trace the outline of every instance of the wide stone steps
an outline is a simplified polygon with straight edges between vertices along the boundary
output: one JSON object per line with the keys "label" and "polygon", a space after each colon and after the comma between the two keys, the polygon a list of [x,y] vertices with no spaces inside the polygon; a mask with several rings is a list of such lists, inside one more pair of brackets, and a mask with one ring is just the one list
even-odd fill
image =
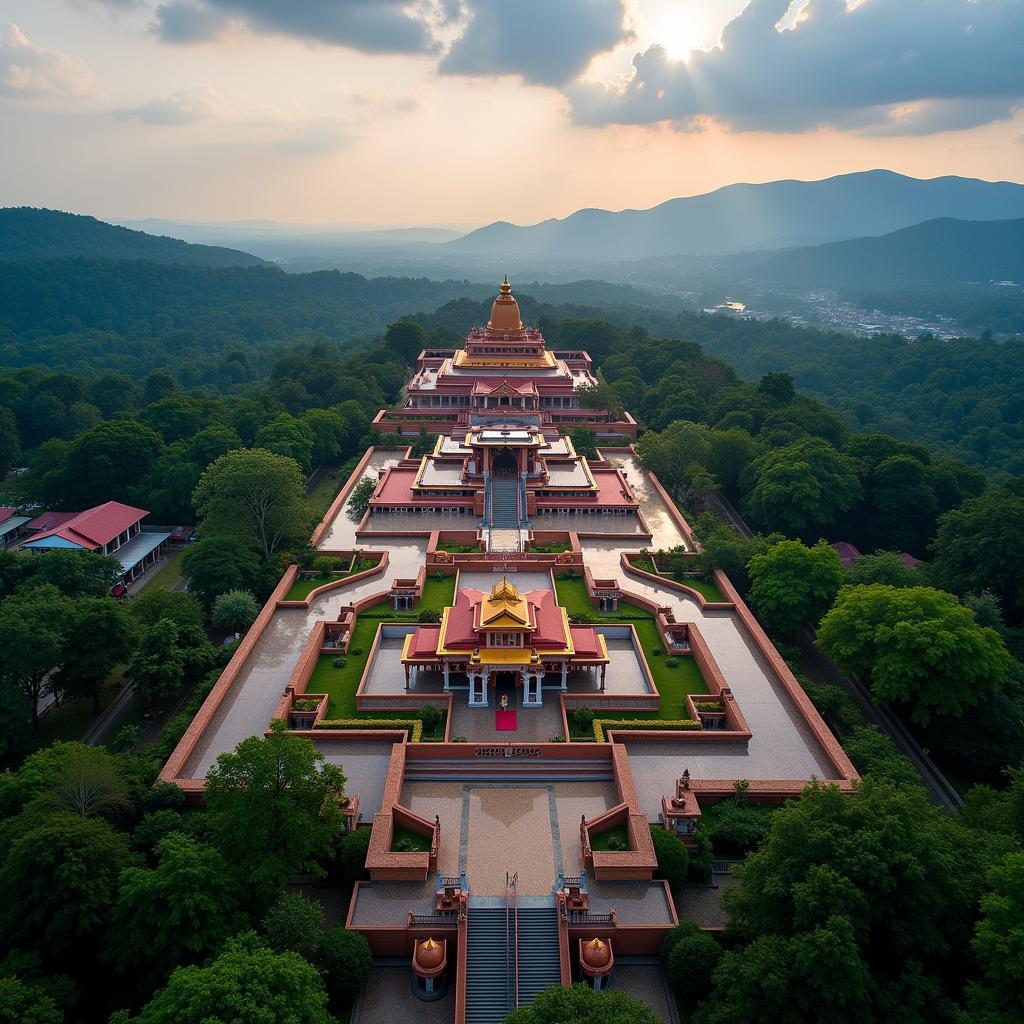
{"label": "wide stone steps", "polygon": [[518,491],[517,479],[513,478],[492,478],[491,483],[491,520],[490,525],[492,529],[519,529]]}
{"label": "wide stone steps", "polygon": [[471,906],[468,918],[467,970],[466,981],[466,1024],[501,1024],[514,1005],[514,983],[506,969],[511,960],[506,958],[506,908],[483,908]]}
{"label": "wide stone steps", "polygon": [[551,986],[561,984],[557,914],[554,906],[545,908],[520,908],[518,913],[519,971],[519,1006],[529,1006],[539,994]]}
{"label": "wide stone steps", "polygon": [[404,776],[407,781],[441,781],[472,782],[476,781],[525,782],[613,781],[612,763],[607,759],[555,759],[495,756],[469,759],[451,759],[407,760]]}

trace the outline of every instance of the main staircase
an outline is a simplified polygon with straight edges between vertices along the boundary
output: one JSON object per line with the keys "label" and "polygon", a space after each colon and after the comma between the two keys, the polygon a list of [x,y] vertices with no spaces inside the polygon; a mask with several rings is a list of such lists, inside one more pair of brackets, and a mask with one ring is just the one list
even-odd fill
{"label": "main staircase", "polygon": [[509,949],[506,940],[507,911],[504,905],[497,907],[474,906],[471,900],[468,922],[466,993],[466,1024],[500,1024],[514,1007],[514,980],[512,976],[514,951]]}
{"label": "main staircase", "polygon": [[518,530],[520,526],[517,479],[511,476],[507,477],[496,476],[491,479],[491,500],[490,504],[491,516],[490,525],[491,529],[503,529]]}
{"label": "main staircase", "polygon": [[561,984],[558,924],[556,906],[475,905],[471,898],[468,922],[466,994],[466,1024],[501,1024],[508,1013],[517,1007],[530,1005],[539,993],[551,986]]}
{"label": "main staircase", "polygon": [[550,906],[538,907],[520,906],[518,910],[519,976],[518,994],[520,1007],[530,1005],[538,994],[553,985],[561,985],[561,977],[557,912],[554,904]]}

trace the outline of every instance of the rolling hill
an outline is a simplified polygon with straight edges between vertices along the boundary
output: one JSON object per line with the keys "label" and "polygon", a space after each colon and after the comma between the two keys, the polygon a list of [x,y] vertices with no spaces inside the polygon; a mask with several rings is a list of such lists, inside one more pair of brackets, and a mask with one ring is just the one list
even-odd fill
{"label": "rolling hill", "polygon": [[260,266],[264,261],[246,252],[213,246],[192,244],[171,237],[154,235],[109,224],[92,217],[51,210],[26,207],[0,208],[0,259],[13,260],[79,257],[125,260],[141,259],[157,263],[213,267]]}
{"label": "rolling hill", "polygon": [[816,181],[785,180],[759,184],[733,184],[703,195],[669,200],[651,209],[614,211],[583,209],[562,220],[551,219],[526,228],[499,221],[444,244],[447,249],[460,252],[513,253],[522,256],[623,260],[683,254],[721,255],[746,250],[813,244],[885,233],[944,216],[967,220],[999,220],[1024,216],[1024,185],[957,177],[916,179],[885,170],[869,170]]}
{"label": "rolling hill", "polygon": [[781,252],[749,270],[749,275],[760,283],[806,287],[864,287],[899,288],[917,284],[932,285],[945,282],[983,282],[1005,280],[1024,281],[1024,219],[992,221],[973,221],[939,218],[877,237],[866,237]]}

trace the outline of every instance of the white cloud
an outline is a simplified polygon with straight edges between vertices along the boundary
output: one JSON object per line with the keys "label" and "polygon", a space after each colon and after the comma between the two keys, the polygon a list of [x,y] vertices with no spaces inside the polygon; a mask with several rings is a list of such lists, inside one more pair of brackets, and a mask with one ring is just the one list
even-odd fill
{"label": "white cloud", "polygon": [[98,98],[101,94],[94,75],[83,60],[60,51],[44,47],[32,41],[14,23],[9,23],[4,30],[0,30],[0,96],[28,99],[61,99],[81,102]]}
{"label": "white cloud", "polygon": [[836,0],[754,0],[723,29],[720,45],[708,51],[694,51],[688,61],[671,60],[663,47],[655,45],[634,57],[632,76],[624,83],[578,83],[568,89],[575,121],[588,125],[672,123],[685,128],[701,118],[710,118],[735,130],[800,131],[826,126],[878,134],[921,134],[967,128],[1007,118],[1024,100],[1024,4],[1016,0]]}
{"label": "white cloud", "polygon": [[131,113],[147,124],[172,126],[189,125],[215,117],[225,116],[228,112],[224,99],[217,91],[208,86],[202,86],[180,92],[166,98],[153,100],[136,107]]}

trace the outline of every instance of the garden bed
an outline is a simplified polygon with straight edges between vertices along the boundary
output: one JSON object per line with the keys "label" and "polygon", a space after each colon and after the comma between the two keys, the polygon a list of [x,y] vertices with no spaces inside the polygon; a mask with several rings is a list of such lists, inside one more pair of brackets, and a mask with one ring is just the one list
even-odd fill
{"label": "garden bed", "polygon": [[403,827],[396,827],[393,831],[390,851],[395,852],[429,852],[432,841],[431,836],[426,836]]}
{"label": "garden bed", "polygon": [[630,847],[628,831],[625,825],[615,825],[596,834],[590,833],[589,835],[591,850],[597,852],[615,852],[628,851]]}
{"label": "garden bed", "polygon": [[618,611],[614,613],[602,613],[589,601],[584,580],[578,577],[557,577],[556,582],[558,600],[566,609],[571,619],[584,619],[595,624],[610,623],[614,624],[633,623],[644,656],[661,698],[659,713],[646,713],[636,716],[676,720],[686,718],[686,694],[708,694],[707,683],[692,656],[665,656],[664,642],[653,616],[644,609],[626,602],[620,602]]}
{"label": "garden bed", "polygon": [[[282,600],[289,601],[304,601],[312,591],[333,582],[373,568],[380,564],[380,559],[354,558],[348,569],[326,575],[318,572],[312,579],[297,579]],[[312,570],[300,570],[300,576]]]}

